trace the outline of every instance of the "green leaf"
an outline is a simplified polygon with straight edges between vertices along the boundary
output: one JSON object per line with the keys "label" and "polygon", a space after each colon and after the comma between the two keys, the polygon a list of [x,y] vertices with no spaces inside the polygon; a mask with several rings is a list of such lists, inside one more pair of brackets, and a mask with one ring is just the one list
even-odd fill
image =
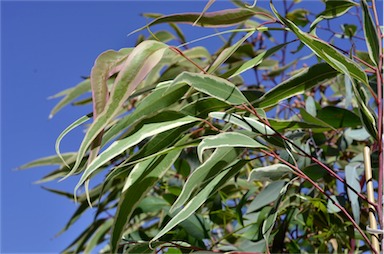
{"label": "green leaf", "polygon": [[[301,31],[294,23],[287,19],[286,19],[279,14],[271,2],[271,8],[275,14],[277,18],[293,32],[294,32],[299,39],[306,45],[318,56],[325,61],[331,66],[335,69],[342,73],[346,74],[362,82],[367,85],[369,85],[367,76],[360,66],[350,59],[342,54],[334,48],[328,43],[321,40],[320,39],[309,34]],[[340,68],[340,65],[335,63],[334,58],[338,62],[346,68]],[[347,73],[344,71],[347,70]]]}
{"label": "green leaf", "polygon": [[228,104],[225,103],[215,98],[211,98],[209,97],[207,98],[205,97],[194,101],[189,104],[185,105],[180,111],[180,112],[185,114],[190,115],[201,118],[206,118],[210,112],[220,110],[224,110],[228,108]]}
{"label": "green leaf", "polygon": [[215,72],[219,66],[220,67],[230,56],[232,56],[235,51],[242,45],[243,45],[244,41],[250,37],[256,30],[248,32],[245,36],[244,36],[236,43],[233,45],[229,47],[224,49],[211,65],[207,71],[207,73],[211,74]]}
{"label": "green leaf", "polygon": [[60,151],[60,144],[62,139],[70,132],[74,129],[88,121],[92,116],[92,114],[87,114],[89,115],[82,116],[82,117],[78,119],[70,125],[60,134],[56,140],[55,146],[55,150],[57,154],[62,160],[64,164],[65,165],[69,168],[68,164],[64,159]]}
{"label": "green leaf", "polygon": [[69,153],[64,153],[60,155],[62,156],[56,155],[54,155],[38,159],[23,165],[17,168],[18,170],[22,170],[34,167],[44,166],[59,165],[64,166],[63,160],[65,161],[74,160],[76,156],[76,153],[71,152]]}
{"label": "green leaf", "polygon": [[338,72],[333,68],[329,65],[325,63],[320,63],[312,66],[304,70],[285,81],[276,86],[263,95],[259,100],[255,102],[258,107],[265,108],[273,106],[282,101],[296,95],[304,93],[307,90],[329,79],[337,76]]}
{"label": "green leaf", "polygon": [[170,210],[171,213],[180,207],[184,205],[195,190],[199,188],[202,184],[206,183],[211,178],[217,175],[221,171],[225,168],[237,158],[238,152],[234,149],[230,147],[225,147],[216,149],[212,155],[202,164],[192,172],[192,174],[188,177],[186,182],[183,188],[181,193],[173,204]]}
{"label": "green leaf", "polygon": [[152,243],[158,239],[168,232],[174,227],[179,224],[193,214],[208,198],[213,192],[222,186],[226,182],[228,178],[232,177],[245,163],[241,161],[236,161],[231,168],[229,167],[223,170],[217,175],[212,179],[209,182],[206,186],[185,205],[166,225],[151,241]]}
{"label": "green leaf", "polygon": [[359,114],[361,121],[361,122],[365,128],[370,134],[373,138],[378,139],[377,121],[374,114],[372,113],[366,104],[365,100],[364,91],[362,87],[358,87],[356,83],[352,80],[352,86],[357,103],[358,104]]}
{"label": "green leaf", "polygon": [[251,213],[257,211],[267,205],[277,200],[280,195],[281,192],[286,185],[286,181],[282,180],[277,180],[279,181],[274,181],[268,184],[261,192],[257,194],[253,201],[250,204],[247,210],[247,213]]}
{"label": "green leaf", "polygon": [[140,83],[151,70],[160,60],[167,46],[163,43],[152,41],[145,41],[135,47],[124,63],[121,70],[116,78],[111,94],[105,109],[95,120],[89,128],[80,146],[76,162],[72,169],[65,178],[67,178],[75,172],[79,165],[82,158],[93,141],[116,115],[120,110],[123,104],[128,98]]}
{"label": "green leaf", "polygon": [[285,175],[292,172],[291,168],[284,164],[275,164],[263,167],[255,168],[251,171],[249,177],[248,176],[248,181],[252,181],[256,180],[261,181],[274,181],[279,179]]}
{"label": "green leaf", "polygon": [[[154,185],[165,173],[173,164],[179,156],[181,151],[174,151],[165,155],[149,159],[143,162],[136,164],[126,180],[117,209],[113,226],[111,239],[112,253],[116,253],[119,241],[121,240],[126,224],[130,221],[132,213],[147,193]],[[183,142],[184,140],[179,141]]]}
{"label": "green leaf", "polygon": [[262,52],[252,59],[245,62],[241,65],[233,69],[229,72],[225,73],[226,74],[221,76],[224,78],[232,78],[254,67],[259,65],[264,61],[270,56],[277,52],[291,42],[287,42],[289,43],[280,44]]}
{"label": "green leaf", "polygon": [[318,111],[317,116],[317,118],[333,127],[334,128],[344,128],[348,127],[355,128],[361,125],[360,119],[359,118],[356,114],[351,111],[342,108],[331,106],[327,106]]}
{"label": "green leaf", "polygon": [[240,133],[236,132],[224,132],[226,133],[221,133],[214,136],[209,136],[204,138],[197,148],[199,160],[203,162],[203,156],[204,150],[209,149],[223,147],[236,147],[259,148],[265,148],[265,146],[261,144],[252,138]]}
{"label": "green leaf", "polygon": [[187,85],[182,86],[171,86],[171,81],[158,84],[156,88],[147,96],[143,99],[136,105],[136,109],[128,115],[121,119],[108,130],[105,134],[103,138],[103,144],[108,142],[120,132],[130,126],[136,121],[142,117],[161,110],[170,106],[179,101],[189,88]]}
{"label": "green leaf", "polygon": [[98,56],[92,69],[90,78],[92,91],[93,109],[94,119],[104,110],[107,100],[108,96],[108,89],[107,82],[109,78],[113,75],[118,72],[121,67],[119,67],[128,56],[132,49],[123,49],[119,51],[109,50],[104,52]]}
{"label": "green leaf", "polygon": [[72,101],[88,91],[92,90],[91,89],[91,83],[89,79],[83,81],[74,87],[65,91],[50,97],[51,98],[55,98],[60,96],[65,95],[65,97],[61,99],[59,103],[52,109],[50,113],[49,118],[53,118],[54,115],[61,109]]}
{"label": "green leaf", "polygon": [[232,105],[239,105],[245,103],[249,103],[245,97],[237,87],[232,83],[222,78],[207,74],[201,74],[186,72],[184,72],[177,76],[173,82],[173,85],[181,84],[186,83],[194,88],[199,91],[207,94],[213,97]]}
{"label": "green leaf", "polygon": [[213,112],[209,114],[210,117],[226,121],[234,124],[246,130],[251,131],[256,131],[262,133],[260,134],[268,135],[272,135],[276,133],[270,128],[270,127],[263,123],[253,118],[241,116],[236,114],[231,113],[217,112]]}
{"label": "green leaf", "polygon": [[116,141],[112,144],[93,161],[85,170],[81,178],[75,188],[75,192],[85,181],[89,176],[104,164],[129,148],[137,144],[143,140],[149,137],[166,131],[198,120],[196,118],[189,116],[185,116],[179,113],[169,111],[167,112],[162,112],[150,118],[144,120],[133,134],[121,140]]}
{"label": "green leaf", "polygon": [[137,32],[149,27],[157,24],[168,23],[187,23],[192,24],[196,22],[195,26],[196,25],[204,27],[225,27],[235,25],[239,23],[243,22],[248,19],[255,15],[255,11],[249,9],[243,8],[239,8],[235,9],[229,9],[212,12],[206,13],[198,20],[200,13],[182,13],[178,14],[166,15],[160,17],[154,20],[147,25],[140,28],[134,31],[129,34],[130,35]]}
{"label": "green leaf", "polygon": [[110,229],[114,220],[110,219],[106,221],[98,228],[97,229],[93,235],[93,236],[90,241],[86,244],[84,251],[84,253],[91,253],[93,252],[95,247],[104,240],[105,235],[107,234]]}
{"label": "green leaf", "polygon": [[[361,163],[353,162],[346,165],[345,170],[345,181],[358,193],[362,192],[361,191],[360,182],[360,176],[364,171],[364,170]],[[360,207],[359,198],[357,194],[349,188],[347,188],[348,197],[351,204],[354,219],[359,225],[360,219]]]}
{"label": "green leaf", "polygon": [[374,23],[370,14],[366,0],[361,0],[361,3],[363,11],[364,33],[367,46],[369,55],[371,59],[375,64],[377,66],[378,66],[380,59],[380,40]]}
{"label": "green leaf", "polygon": [[329,0],[325,2],[326,8],[323,12],[320,13],[317,17],[312,23],[310,29],[311,30],[313,30],[320,21],[324,19],[331,19],[337,17],[338,17],[344,14],[353,7],[358,6],[358,4],[352,1],[346,0],[339,0],[335,1],[333,0]]}

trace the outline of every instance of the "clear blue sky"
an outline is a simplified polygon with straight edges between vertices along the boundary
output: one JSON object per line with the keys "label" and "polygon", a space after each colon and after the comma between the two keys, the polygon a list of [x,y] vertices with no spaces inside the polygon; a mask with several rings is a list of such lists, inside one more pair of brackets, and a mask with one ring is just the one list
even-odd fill
{"label": "clear blue sky", "polygon": [[[45,191],[40,185],[32,184],[55,168],[44,167],[29,169],[25,171],[14,171],[17,167],[34,159],[54,154],[55,139],[66,126],[79,117],[91,111],[90,107],[82,108],[69,107],[62,110],[53,119],[48,120],[49,112],[59,100],[46,100],[49,96],[74,85],[81,81],[81,76],[88,76],[94,61],[98,54],[108,49],[117,49],[133,46],[137,35],[127,37],[128,33],[146,24],[146,19],[138,15],[144,12],[167,13],[193,11],[200,11],[204,8],[206,1],[130,1],[108,2],[91,1],[81,2],[70,1],[66,2],[50,1],[1,1],[1,8],[1,113],[1,245],[0,253],[18,252],[57,253],[65,247],[79,234],[90,218],[85,219],[66,233],[55,239],[55,234],[60,231],[77,207],[67,199]],[[82,136],[80,129],[63,140],[62,151],[76,151]],[[77,179],[59,182],[52,182],[43,186],[72,191]],[[213,6],[212,10],[217,9],[218,5],[222,6],[222,2]],[[189,39],[198,37],[192,34]]]}
{"label": "clear blue sky", "polygon": [[[17,167],[34,159],[54,154],[54,143],[60,132],[77,118],[91,111],[91,107],[66,107],[52,119],[48,120],[49,112],[59,100],[46,100],[49,96],[74,85],[81,81],[81,76],[88,76],[94,61],[98,54],[108,49],[117,49],[133,46],[137,34],[127,38],[128,33],[146,24],[146,19],[138,15],[144,12],[167,13],[194,11],[202,11],[207,1],[182,1],[122,1],[114,2],[86,1],[80,2],[66,1],[1,1],[1,183],[1,234],[0,253],[57,253],[69,244],[89,221],[91,216],[85,218],[66,233],[55,239],[55,234],[60,231],[77,207],[67,199],[45,191],[40,185],[32,184],[55,168],[35,168],[24,171],[14,171]],[[80,128],[63,141],[62,151],[75,151],[78,147],[83,134]],[[77,179],[70,179],[59,183],[55,182],[43,185],[48,187],[72,191]],[[225,1],[217,1],[210,10],[220,9],[224,6],[234,6]],[[189,41],[202,35],[190,32],[188,37]],[[267,1],[257,1],[265,6]]]}

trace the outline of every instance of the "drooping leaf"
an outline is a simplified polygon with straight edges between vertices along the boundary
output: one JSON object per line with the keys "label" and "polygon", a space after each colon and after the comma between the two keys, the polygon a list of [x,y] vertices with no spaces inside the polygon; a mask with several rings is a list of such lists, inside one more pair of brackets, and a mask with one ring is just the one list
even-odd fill
{"label": "drooping leaf", "polygon": [[241,92],[234,84],[222,78],[207,74],[201,74],[186,72],[184,72],[177,76],[172,84],[174,85],[182,83],[186,83],[194,88],[199,91],[207,94],[213,97],[232,105],[238,105],[249,102]]}
{"label": "drooping leaf", "polygon": [[49,97],[51,98],[55,98],[59,96],[65,95],[65,97],[61,99],[59,103],[52,109],[50,113],[49,118],[53,118],[54,115],[61,109],[65,106],[69,104],[69,103],[85,93],[91,90],[91,84],[89,79],[86,79],[78,84],[78,85],[70,89],[66,90],[66,92],[64,93],[60,93],[56,95]]}
{"label": "drooping leaf", "polygon": [[261,144],[252,138],[243,134],[236,132],[226,132],[211,136],[205,137],[202,141],[198,146],[197,150],[200,161],[203,161],[203,154],[206,149],[209,149],[223,147],[236,147],[259,148],[265,148],[265,146]]}
{"label": "drooping leaf", "polygon": [[92,237],[86,245],[84,250],[85,251],[83,252],[88,254],[93,252],[95,247],[99,244],[105,239],[105,235],[107,234],[111,227],[113,222],[113,219],[108,219],[110,220],[105,221],[95,232]]}
{"label": "drooping leaf", "polygon": [[252,59],[247,61],[241,65],[222,75],[223,78],[232,78],[254,67],[259,65],[269,57],[271,56],[287,45],[289,42],[288,43],[280,44],[262,52]]}
{"label": "drooping leaf", "polygon": [[248,178],[248,181],[252,181],[256,180],[261,181],[274,181],[279,179],[285,175],[292,172],[292,169],[284,164],[275,164],[267,166],[264,167],[254,168],[251,172]]}
{"label": "drooping leaf", "polygon": [[[295,33],[297,37],[317,55],[335,69],[342,73],[346,74],[362,82],[367,85],[369,85],[367,76],[360,66],[350,59],[338,51],[326,42],[323,41],[316,37],[306,33],[302,31],[291,21],[281,16],[277,11],[271,1],[271,8],[275,14],[277,18],[293,32]],[[346,68],[340,68],[340,65],[335,63],[334,59],[344,66]],[[344,71],[347,70],[347,73]]]}
{"label": "drooping leaf", "polygon": [[180,86],[171,86],[171,81],[158,84],[157,88],[151,93],[138,103],[134,111],[128,115],[121,119],[106,132],[103,139],[103,143],[109,142],[110,140],[123,130],[130,126],[137,120],[143,117],[152,113],[157,112],[154,110],[161,110],[170,106],[180,100],[185,93],[188,89],[188,85]]}
{"label": "drooping leaf", "polygon": [[204,27],[225,27],[235,25],[244,21],[252,17],[255,13],[253,10],[245,8],[239,8],[235,9],[229,9],[206,13],[199,19],[200,13],[184,13],[168,15],[165,15],[155,19],[147,25],[140,28],[130,33],[130,35],[146,28],[157,24],[168,23],[187,23],[192,24],[196,22],[195,26],[196,25]]}
{"label": "drooping leaf", "polygon": [[111,239],[112,253],[116,252],[118,244],[121,239],[124,229],[130,218],[134,210],[139,204],[146,194],[153,186],[165,173],[169,169],[179,156],[181,151],[174,151],[165,155],[149,159],[143,162],[136,164],[126,180],[117,209],[113,226]]}
{"label": "drooping leaf", "polygon": [[237,158],[238,152],[234,149],[230,147],[217,148],[212,155],[202,164],[192,172],[192,173],[188,178],[183,188],[181,193],[173,204],[170,210],[171,213],[185,204],[194,191],[199,188],[199,186],[208,181],[207,180],[216,175],[225,168]]}
{"label": "drooping leaf", "polygon": [[211,65],[207,71],[207,73],[211,74],[215,72],[229,57],[233,55],[236,50],[253,34],[256,30],[249,32],[238,41],[238,42],[231,46],[224,49],[215,60]]}
{"label": "drooping leaf", "polygon": [[57,155],[54,155],[38,159],[23,165],[17,168],[18,170],[22,170],[34,167],[44,166],[55,165],[59,165],[64,166],[63,160],[69,162],[70,160],[74,160],[76,156],[76,153],[72,152],[68,152],[70,153],[62,153],[61,156]]}
{"label": "drooping leaf", "polygon": [[333,68],[329,65],[325,63],[320,63],[314,65],[309,68],[304,70],[285,81],[284,81],[270,90],[259,99],[256,103],[257,107],[265,108],[270,107],[275,105],[281,101],[303,93],[307,90],[329,79],[337,76],[338,72]]}
{"label": "drooping leaf", "polygon": [[250,117],[246,117],[231,113],[217,112],[211,112],[209,115],[210,117],[226,121],[234,124],[241,127],[242,128],[249,131],[256,131],[261,133],[265,135],[272,135],[276,133],[267,125],[255,119]]}
{"label": "drooping leaf", "polygon": [[88,114],[88,115],[83,116],[71,124],[63,131],[60,134],[56,140],[55,147],[56,154],[61,158],[65,166],[69,167],[67,162],[64,159],[60,151],[60,144],[63,138],[70,132],[74,129],[88,121],[92,116],[92,114]]}
{"label": "drooping leaf", "polygon": [[331,19],[337,17],[338,17],[344,14],[353,7],[357,6],[357,3],[347,0],[338,0],[336,1],[330,0],[325,2],[326,8],[323,12],[320,13],[317,17],[312,23],[310,29],[311,31],[315,28],[318,23],[324,19]]}
{"label": "drooping leaf", "polygon": [[[360,163],[353,162],[348,164],[345,168],[346,183],[347,183],[358,193],[362,192],[361,191],[360,182],[360,176],[362,172],[363,174],[363,168],[361,167],[361,163]],[[347,188],[348,198],[351,203],[354,219],[358,224],[360,221],[360,209],[359,198],[357,194],[349,188]]]}
{"label": "drooping leaf", "polygon": [[363,11],[363,19],[364,27],[363,25],[364,31],[365,39],[367,46],[369,55],[371,59],[375,64],[377,66],[378,66],[380,59],[380,45],[379,47],[380,42],[375,25],[370,14],[366,0],[361,0],[361,3]]}
{"label": "drooping leaf", "polygon": [[82,158],[92,142],[112,119],[116,116],[123,104],[136,88],[139,84],[151,70],[160,60],[167,46],[162,43],[154,41],[145,41],[133,49],[131,53],[124,63],[116,79],[109,99],[105,109],[93,123],[89,128],[80,146],[77,158],[76,163],[72,169],[66,177],[72,175],[79,165]]}
{"label": "drooping leaf", "polygon": [[219,188],[231,177],[244,165],[244,161],[238,161],[231,166],[233,167],[229,167],[223,170],[210,181],[206,186],[185,205],[166,225],[151,241],[152,243],[158,239],[168,232],[174,227],[186,219],[194,213],[208,198],[213,192]]}
{"label": "drooping leaf", "polygon": [[75,188],[75,191],[84,183],[86,179],[102,165],[129,148],[137,144],[144,139],[149,137],[166,131],[198,120],[196,118],[177,113],[168,111],[169,112],[162,112],[150,118],[144,120],[138,128],[138,130],[131,135],[121,140],[116,141],[112,144],[103,152],[87,167],[78,183]]}
{"label": "drooping leaf", "polygon": [[280,193],[286,184],[286,181],[282,180],[277,180],[279,181],[274,181],[270,183],[259,193],[256,196],[250,204],[247,210],[247,213],[252,213],[273,202],[276,201],[280,194]]}

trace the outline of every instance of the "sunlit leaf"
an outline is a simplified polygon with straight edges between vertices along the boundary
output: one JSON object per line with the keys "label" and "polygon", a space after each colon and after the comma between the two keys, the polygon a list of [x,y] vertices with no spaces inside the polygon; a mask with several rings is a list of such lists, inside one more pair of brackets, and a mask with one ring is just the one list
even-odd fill
{"label": "sunlit leaf", "polygon": [[80,96],[87,92],[91,90],[91,84],[89,79],[83,81],[76,86],[68,90],[67,89],[65,93],[60,93],[49,98],[55,98],[59,96],[65,95],[65,97],[61,99],[59,103],[52,109],[50,113],[49,118],[51,118],[61,109]]}
{"label": "sunlit leaf", "polygon": [[[367,76],[360,66],[350,59],[338,51],[334,48],[328,43],[323,41],[318,38],[306,33],[302,31],[291,21],[281,16],[274,7],[271,1],[271,8],[275,14],[278,19],[294,32],[301,42],[305,44],[318,56],[339,72],[347,74],[356,79],[368,85],[368,80]],[[335,60],[345,67],[345,68],[340,68],[340,64],[336,64],[334,60]],[[345,69],[349,72],[345,73]]]}
{"label": "sunlit leaf", "polygon": [[363,11],[364,33],[369,55],[371,59],[375,64],[377,66],[378,66],[380,59],[380,45],[379,47],[380,42],[375,25],[370,14],[366,0],[362,0],[361,3]]}
{"label": "sunlit leaf", "polygon": [[124,63],[121,70],[116,78],[111,94],[105,109],[95,120],[89,128],[82,142],[78,152],[76,163],[72,169],[66,177],[69,177],[78,168],[81,159],[93,141],[105,127],[117,114],[126,100],[133,92],[139,84],[160,60],[167,46],[162,43],[154,41],[145,41],[139,45],[134,49]]}
{"label": "sunlit leaf", "polygon": [[214,136],[209,136],[204,138],[197,148],[198,154],[200,161],[203,161],[203,154],[206,149],[209,149],[223,147],[236,147],[259,148],[265,148],[265,146],[261,144],[252,138],[240,133],[236,132],[224,132],[226,133],[221,133]]}
{"label": "sunlit leaf", "polygon": [[87,167],[77,185],[76,186],[75,191],[83,184],[88,177],[100,167],[111,159],[123,152],[129,148],[137,144],[144,139],[149,137],[160,133],[192,122],[197,121],[197,118],[182,115],[175,112],[163,112],[153,117],[144,120],[138,129],[131,135],[121,140],[116,141],[112,144],[103,152]]}
{"label": "sunlit leaf", "polygon": [[183,72],[173,81],[174,85],[182,83],[186,83],[194,88],[199,91],[207,94],[213,97],[232,105],[239,105],[247,102],[247,100],[238,88],[232,83],[222,78],[207,74],[200,74],[187,72]]}
{"label": "sunlit leaf", "polygon": [[229,9],[206,13],[199,18],[200,13],[182,13],[178,14],[166,15],[160,17],[151,22],[147,25],[136,30],[130,33],[131,34],[135,33],[153,25],[165,23],[186,23],[193,24],[204,27],[223,27],[235,25],[244,21],[252,17],[255,13],[253,10],[245,8],[238,8],[236,9]]}

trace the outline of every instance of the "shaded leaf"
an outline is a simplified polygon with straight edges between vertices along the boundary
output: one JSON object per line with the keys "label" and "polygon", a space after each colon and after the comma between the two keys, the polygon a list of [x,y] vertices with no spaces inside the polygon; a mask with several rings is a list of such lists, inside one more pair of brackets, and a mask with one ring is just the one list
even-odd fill
{"label": "shaded leaf", "polygon": [[284,81],[270,90],[265,94],[257,101],[255,102],[257,106],[263,108],[270,107],[275,105],[281,101],[289,98],[296,95],[304,93],[307,90],[329,79],[337,76],[338,72],[333,68],[329,65],[325,63],[320,63],[312,66],[304,70],[285,81]]}
{"label": "shaded leaf", "polygon": [[254,168],[251,172],[248,178],[248,181],[252,181],[256,180],[261,181],[274,181],[279,179],[285,175],[292,172],[292,169],[284,164],[275,164],[267,166],[264,167]]}
{"label": "shaded leaf", "polygon": [[279,181],[274,181],[269,184],[259,193],[256,196],[250,204],[247,210],[247,213],[249,213],[257,211],[267,205],[277,200],[280,195],[280,193],[283,189],[286,184],[286,181],[282,180],[277,180]]}

